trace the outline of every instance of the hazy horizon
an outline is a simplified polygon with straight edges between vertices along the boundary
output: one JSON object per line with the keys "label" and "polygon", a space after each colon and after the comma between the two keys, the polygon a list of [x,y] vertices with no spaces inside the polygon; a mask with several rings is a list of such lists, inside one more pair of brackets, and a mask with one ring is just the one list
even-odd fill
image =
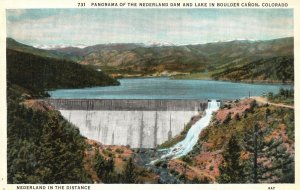
{"label": "hazy horizon", "polygon": [[[140,44],[145,46],[146,47],[151,47],[155,46],[155,44],[150,45],[152,44],[136,43],[132,42],[120,43],[117,42],[113,43],[92,44],[93,45],[74,44],[76,45],[64,44],[55,44],[47,46],[42,44],[32,45],[21,42],[13,38],[9,37],[7,37],[25,45],[28,45],[36,48],[43,49],[53,49],[66,48],[71,47],[78,48],[82,49],[87,47],[101,45],[109,45],[128,44]],[[241,39],[231,40],[221,41],[209,42],[196,44],[182,44],[176,45],[178,44],[166,45],[156,45],[158,46],[166,46],[164,47],[171,46],[180,46],[199,45],[203,45],[213,43],[221,43],[237,41],[249,41],[254,42],[265,41],[269,41],[281,39],[290,38],[295,38],[292,36],[286,36],[288,37],[277,38],[265,40],[253,40]]]}

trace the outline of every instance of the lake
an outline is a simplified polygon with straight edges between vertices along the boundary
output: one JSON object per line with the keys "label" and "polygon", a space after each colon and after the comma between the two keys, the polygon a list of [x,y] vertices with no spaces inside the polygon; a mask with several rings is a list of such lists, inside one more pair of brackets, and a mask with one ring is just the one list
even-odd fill
{"label": "lake", "polygon": [[127,79],[119,79],[121,86],[94,87],[90,88],[74,89],[61,89],[48,92],[52,98],[79,99],[236,99],[248,97],[250,91],[250,96],[259,96],[265,93],[271,92],[276,93],[278,92],[280,88],[289,89],[294,87],[292,85],[274,84],[259,84],[237,83],[223,81],[205,80],[177,80],[166,78],[131,78]]}

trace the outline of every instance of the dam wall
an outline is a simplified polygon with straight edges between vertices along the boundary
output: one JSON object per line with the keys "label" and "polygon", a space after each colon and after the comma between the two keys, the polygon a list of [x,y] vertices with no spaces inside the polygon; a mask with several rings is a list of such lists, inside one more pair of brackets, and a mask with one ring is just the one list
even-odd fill
{"label": "dam wall", "polygon": [[128,111],[132,110],[141,111],[193,111],[197,110],[202,111],[207,108],[207,100],[168,100],[136,99],[43,99],[43,101],[51,105],[56,109],[61,110],[111,110]]}
{"label": "dam wall", "polygon": [[61,114],[74,125],[78,127],[82,135],[90,139],[96,140],[104,144],[115,145],[129,145],[133,148],[152,148],[162,143],[180,133],[184,128],[184,127],[197,112],[193,111],[118,111],[96,110],[60,110]]}
{"label": "dam wall", "polygon": [[81,134],[86,137],[108,145],[128,145],[133,148],[153,148],[158,145],[179,134],[182,132],[186,124],[190,121],[192,117],[198,114],[206,109],[208,104],[208,100],[132,100],[86,99],[44,99],[43,101],[49,104],[55,109],[60,111],[64,118],[79,128]]}

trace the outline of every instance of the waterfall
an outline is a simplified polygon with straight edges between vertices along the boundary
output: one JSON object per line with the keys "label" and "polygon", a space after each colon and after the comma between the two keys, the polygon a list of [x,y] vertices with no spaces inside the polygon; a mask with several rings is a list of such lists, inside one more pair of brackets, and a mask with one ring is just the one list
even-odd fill
{"label": "waterfall", "polygon": [[220,106],[220,102],[219,102],[215,100],[212,100],[208,101],[208,106],[206,110],[205,111],[204,116],[191,127],[188,132],[184,140],[183,140],[172,147],[168,149],[164,149],[167,150],[167,153],[163,155],[160,159],[152,161],[151,163],[154,163],[159,160],[166,158],[171,158],[173,159],[178,158],[187,154],[191,151],[196,143],[197,143],[200,132],[207,126],[208,126],[212,116],[212,113],[218,110]]}

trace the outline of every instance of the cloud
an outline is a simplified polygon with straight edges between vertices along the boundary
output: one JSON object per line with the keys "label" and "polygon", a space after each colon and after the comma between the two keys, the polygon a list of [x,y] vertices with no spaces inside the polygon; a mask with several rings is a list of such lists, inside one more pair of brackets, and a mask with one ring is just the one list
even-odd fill
{"label": "cloud", "polygon": [[174,44],[190,44],[237,39],[244,38],[261,40],[289,36],[293,36],[293,15],[292,10],[286,9],[225,9],[87,9],[48,9],[26,10],[7,10],[7,28],[8,36],[25,43],[32,44],[84,44],[91,45],[99,43],[122,43],[127,42],[146,43],[152,40],[158,40],[170,42]]}

